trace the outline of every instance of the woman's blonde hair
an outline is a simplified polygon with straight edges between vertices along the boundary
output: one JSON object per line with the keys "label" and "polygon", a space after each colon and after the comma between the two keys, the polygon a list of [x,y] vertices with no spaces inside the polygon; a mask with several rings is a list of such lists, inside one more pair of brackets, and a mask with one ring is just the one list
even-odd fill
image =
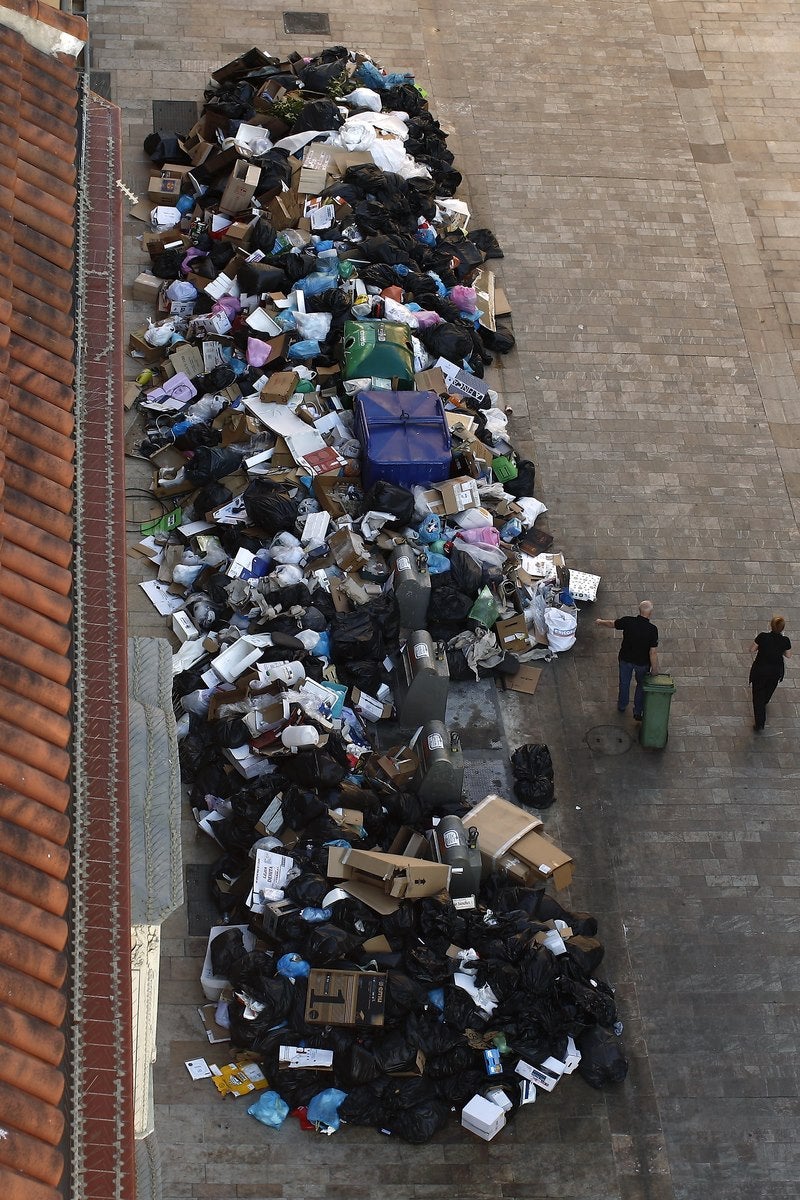
{"label": "woman's blonde hair", "polygon": [[782,633],[785,627],[785,620],[783,616],[779,615],[775,615],[771,618],[770,625],[771,631],[778,634]]}

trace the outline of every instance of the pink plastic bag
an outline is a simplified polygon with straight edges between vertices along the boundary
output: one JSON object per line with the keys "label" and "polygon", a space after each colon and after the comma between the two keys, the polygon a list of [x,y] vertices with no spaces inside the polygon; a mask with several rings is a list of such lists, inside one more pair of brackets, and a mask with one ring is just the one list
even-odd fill
{"label": "pink plastic bag", "polygon": [[462,530],[456,536],[456,540],[462,540],[470,544],[490,546],[495,547],[499,546],[500,538],[499,531],[493,526]]}
{"label": "pink plastic bag", "polygon": [[271,354],[272,348],[268,343],[256,338],[248,338],[246,358],[249,366],[256,367],[261,367],[265,365]]}
{"label": "pink plastic bag", "polygon": [[456,285],[450,290],[449,297],[458,307],[462,312],[477,312],[477,297],[475,289],[461,285]]}

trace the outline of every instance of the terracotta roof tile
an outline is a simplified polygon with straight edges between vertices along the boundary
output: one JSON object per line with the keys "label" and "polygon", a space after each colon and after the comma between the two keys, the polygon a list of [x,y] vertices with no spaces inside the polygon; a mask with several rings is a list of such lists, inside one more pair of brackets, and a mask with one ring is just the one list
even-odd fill
{"label": "terracotta roof tile", "polygon": [[[86,40],[85,22],[30,0],[0,0],[0,198],[0,258],[6,266],[0,278],[0,507],[0,1099],[0,1193],[4,1200],[61,1200],[64,1161],[62,1149],[66,999],[70,806],[71,602],[74,364],[72,305],[77,157],[77,76],[74,60],[33,47],[19,29],[39,45],[66,46],[61,35]],[[26,27],[15,14],[40,24]]]}

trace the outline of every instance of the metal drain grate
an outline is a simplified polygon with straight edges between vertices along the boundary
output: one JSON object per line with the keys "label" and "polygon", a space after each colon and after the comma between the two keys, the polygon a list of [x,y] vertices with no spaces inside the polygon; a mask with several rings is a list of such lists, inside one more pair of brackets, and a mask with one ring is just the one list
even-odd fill
{"label": "metal drain grate", "polygon": [[608,756],[614,756],[626,753],[632,745],[632,740],[627,731],[617,726],[608,725],[591,728],[585,735],[585,740],[590,749],[598,753]]}
{"label": "metal drain grate", "polygon": [[188,935],[194,937],[207,937],[212,926],[224,923],[209,893],[209,877],[210,867],[206,864],[188,864],[185,869],[185,894],[187,902],[187,915]]}
{"label": "metal drain grate", "polygon": [[331,35],[330,20],[328,13],[310,12],[286,12],[283,14],[284,20],[284,29],[287,34],[304,34]]}
{"label": "metal drain grate", "polygon": [[510,769],[502,758],[483,758],[474,761],[465,754],[464,785],[465,800],[472,806],[476,805],[488,795],[495,793],[504,797],[513,798],[512,787],[512,780]]}
{"label": "metal drain grate", "polygon": [[194,126],[198,118],[197,101],[152,100],[153,120],[153,129],[185,134]]}

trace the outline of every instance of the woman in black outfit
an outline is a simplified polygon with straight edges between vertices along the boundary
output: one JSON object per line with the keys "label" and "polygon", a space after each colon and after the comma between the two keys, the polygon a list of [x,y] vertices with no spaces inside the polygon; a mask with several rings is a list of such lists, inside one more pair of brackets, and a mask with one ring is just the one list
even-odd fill
{"label": "woman in black outfit", "polygon": [[754,731],[760,731],[764,729],[766,717],[766,708],[778,684],[784,677],[784,660],[791,657],[791,642],[783,633],[785,622],[783,616],[773,616],[770,622],[770,631],[758,634],[751,646],[751,653],[756,655],[750,670],[749,681],[751,685],[754,717]]}

